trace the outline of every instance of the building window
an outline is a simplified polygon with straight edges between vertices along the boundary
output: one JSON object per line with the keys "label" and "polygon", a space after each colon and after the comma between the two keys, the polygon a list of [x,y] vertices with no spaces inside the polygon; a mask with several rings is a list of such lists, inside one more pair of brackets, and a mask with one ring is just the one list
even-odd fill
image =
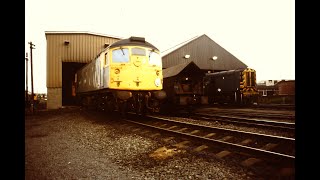
{"label": "building window", "polygon": [[267,96],[267,91],[265,90],[261,91],[264,92],[262,94],[263,96]]}

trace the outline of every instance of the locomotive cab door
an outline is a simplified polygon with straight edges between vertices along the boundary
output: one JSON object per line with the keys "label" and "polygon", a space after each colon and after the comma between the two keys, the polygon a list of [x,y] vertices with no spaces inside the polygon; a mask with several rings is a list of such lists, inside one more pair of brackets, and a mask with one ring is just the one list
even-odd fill
{"label": "locomotive cab door", "polygon": [[105,53],[103,60],[104,60],[103,65],[102,74],[101,72],[102,80],[102,87],[104,88],[108,88],[109,86],[109,80],[110,64],[108,56],[108,53]]}

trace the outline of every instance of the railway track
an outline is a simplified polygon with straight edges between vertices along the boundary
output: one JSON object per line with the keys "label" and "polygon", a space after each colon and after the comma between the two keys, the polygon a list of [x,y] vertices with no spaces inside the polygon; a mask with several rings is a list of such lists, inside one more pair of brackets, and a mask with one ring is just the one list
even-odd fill
{"label": "railway track", "polygon": [[220,128],[181,122],[168,118],[163,118],[149,115],[145,116],[138,116],[133,113],[129,113],[119,121],[119,112],[115,112],[107,115],[114,115],[119,126],[119,130],[138,134],[159,140],[165,141],[165,145],[148,155],[151,157],[155,156],[159,157],[161,151],[160,158],[164,154],[173,154],[182,153],[186,151],[193,153],[201,158],[220,159],[231,164],[244,166],[248,168],[257,175],[271,179],[282,177],[290,179],[294,179],[295,173],[295,139],[291,138],[274,136]]}
{"label": "railway track", "polygon": [[[290,132],[294,132],[295,130],[295,123],[291,122],[276,121],[272,120],[264,119],[257,119],[242,117],[237,117],[226,115],[207,114],[205,113],[195,113],[191,115],[187,115],[188,118],[203,120],[210,121],[217,121],[221,122],[228,123],[243,125],[254,127],[274,129],[275,130],[282,130]],[[186,116],[184,115],[183,115],[181,116]]]}
{"label": "railway track", "polygon": [[231,113],[229,112],[228,114],[236,115],[240,116],[253,117],[260,118],[277,119],[278,119],[295,120],[295,116],[291,115],[276,113],[268,113],[270,114],[263,113],[243,112]]}
{"label": "railway track", "polygon": [[231,107],[236,108],[242,107],[249,108],[265,110],[295,110],[295,104],[264,104],[258,103],[260,104],[246,105],[233,105],[229,104],[221,105],[215,105],[215,106],[223,108],[227,108]]}
{"label": "railway track", "polygon": [[[246,117],[264,119],[275,119],[280,120],[293,121],[295,120],[295,116],[294,115],[279,113],[273,113],[267,112],[269,113],[261,112],[253,112],[247,111],[243,112],[237,111],[224,110],[220,110],[218,111],[211,111],[210,114],[219,115],[224,116],[222,115],[235,116]],[[203,111],[197,112],[199,113],[208,113],[210,112]]]}
{"label": "railway track", "polygon": [[126,119],[127,122],[135,124],[168,134],[172,134],[174,137],[178,137],[189,140],[196,143],[201,143],[200,148],[205,149],[210,148],[219,149],[221,150],[214,155],[221,158],[233,153],[246,157],[241,163],[244,165],[250,166],[258,162],[263,161],[279,165],[279,164],[293,166],[295,159],[295,138],[290,138],[282,137],[241,131],[200,125],[176,121],[171,119],[152,116],[147,116],[142,119],[144,120],[137,120],[137,116],[133,115],[130,115],[130,120]]}
{"label": "railway track", "polygon": [[287,110],[295,110],[295,105],[293,104],[260,104],[252,106],[253,108],[260,109],[271,109],[280,110],[278,109]]}

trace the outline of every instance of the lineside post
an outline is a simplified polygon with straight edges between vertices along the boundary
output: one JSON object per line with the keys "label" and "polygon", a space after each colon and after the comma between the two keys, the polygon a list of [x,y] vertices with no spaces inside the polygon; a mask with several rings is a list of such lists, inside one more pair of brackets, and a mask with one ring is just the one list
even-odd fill
{"label": "lineside post", "polygon": [[31,71],[31,90],[32,88],[31,97],[31,111],[33,115],[34,112],[34,95],[33,80],[33,68],[32,49],[36,49],[34,47],[35,45],[31,42],[29,42],[30,46],[30,55]]}

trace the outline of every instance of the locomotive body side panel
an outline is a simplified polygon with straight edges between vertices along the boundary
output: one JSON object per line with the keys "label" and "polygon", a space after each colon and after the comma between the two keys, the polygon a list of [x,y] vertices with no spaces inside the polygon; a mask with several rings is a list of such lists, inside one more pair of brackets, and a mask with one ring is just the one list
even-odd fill
{"label": "locomotive body side panel", "polygon": [[103,84],[102,83],[103,81],[101,75],[103,74],[102,70],[103,68],[101,63],[103,62],[103,56],[102,58],[100,54],[97,58],[96,58],[91,62],[86,65],[76,73],[77,75],[77,87],[76,89],[77,93],[82,93],[99,90],[103,88]]}
{"label": "locomotive body side panel", "polygon": [[247,104],[253,103],[256,99],[258,93],[256,87],[256,72],[252,69],[248,68],[245,69],[225,71],[214,73],[208,73],[204,78],[204,91],[206,95],[208,95],[210,103],[240,103]]}
{"label": "locomotive body side panel", "polygon": [[216,83],[214,83],[216,88],[214,92],[217,92],[219,88],[220,90],[220,92],[224,92],[228,93],[229,92],[233,92],[239,90],[240,86],[240,72],[238,71],[231,71],[233,72],[218,74],[215,77],[214,75],[212,80]]}

